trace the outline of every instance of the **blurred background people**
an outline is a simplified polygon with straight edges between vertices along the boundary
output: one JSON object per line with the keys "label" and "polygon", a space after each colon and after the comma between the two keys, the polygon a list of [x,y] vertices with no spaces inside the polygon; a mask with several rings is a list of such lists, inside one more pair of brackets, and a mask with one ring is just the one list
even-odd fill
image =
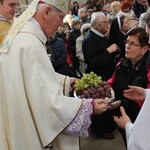
{"label": "blurred background people", "polygon": [[74,19],[72,15],[73,14],[66,14],[63,20],[63,22],[68,22],[70,27],[72,26],[73,19]]}
{"label": "blurred background people", "polygon": [[138,26],[142,27],[146,27],[145,20],[144,22],[144,17],[146,13],[147,12],[143,13],[142,13],[139,18],[139,22]]}
{"label": "blurred background people", "polygon": [[146,12],[148,8],[148,1],[146,0],[136,0],[134,4],[133,5],[133,10],[137,18],[139,18],[141,14]]}
{"label": "blurred background people", "polygon": [[112,9],[111,14],[110,12],[107,16],[109,21],[110,21],[115,18],[117,14],[121,11],[120,4],[120,2],[118,1],[113,1],[111,4],[111,11]]}
{"label": "blurred background people", "polygon": [[86,34],[90,28],[91,24],[90,26],[90,23],[86,23],[82,25],[81,30],[81,36],[79,36],[76,40],[76,57],[78,58],[79,62],[79,71],[81,74],[82,76],[83,74],[84,73],[85,73],[86,66],[87,66],[84,60],[83,52],[82,47],[82,43],[84,38]]}
{"label": "blurred background people", "polygon": [[112,12],[111,5],[111,3],[109,3],[107,4],[102,7],[102,11],[104,12],[106,16]]}
{"label": "blurred background people", "polygon": [[124,15],[130,18],[135,18],[136,17],[134,11],[132,9],[132,3],[129,1],[126,0],[122,1],[120,5],[121,10],[122,11],[118,13],[119,17],[121,15]]}
{"label": "blurred background people", "polygon": [[109,26],[107,18],[104,13],[100,12],[95,12],[92,14],[91,23],[91,28],[87,34],[86,35],[83,41],[82,47],[85,60],[85,61],[87,64],[86,74],[92,71],[93,71],[98,75],[102,76],[103,81],[104,80],[108,80],[112,75],[114,71],[115,65],[114,60],[114,56],[113,58],[112,53],[116,51],[118,47],[116,44],[111,44],[113,45],[109,46],[109,40],[105,35],[108,31]]}
{"label": "blurred background people", "polygon": [[89,9],[93,9],[93,7],[96,7],[97,11],[101,11],[101,6],[102,8],[101,3],[99,0],[87,0],[86,5],[87,3],[87,8]]}
{"label": "blurred background people", "polygon": [[81,22],[81,26],[85,23],[90,23],[90,21],[87,16],[87,8],[83,7],[84,8],[80,8],[78,12],[78,15]]}
{"label": "blurred background people", "polygon": [[118,47],[118,51],[114,53],[113,54],[115,58],[116,64],[118,61],[119,60],[125,56],[125,45],[124,43],[127,38],[127,32],[129,31],[130,27],[130,25],[128,21],[129,18],[123,15],[121,16],[118,15],[118,16],[111,21],[110,29],[109,38],[109,43],[110,45],[114,43],[116,43]]}
{"label": "blurred background people", "polygon": [[[87,65],[86,73],[90,73],[92,71],[96,73],[97,75],[101,76],[104,81],[107,81],[112,75],[114,71],[115,67],[114,56],[111,56],[113,52],[117,51],[118,47],[116,44],[111,44],[113,45],[109,46],[109,41],[107,37],[105,37],[105,35],[108,31],[109,24],[106,15],[102,12],[95,12],[92,14],[91,23],[91,27],[87,34],[85,36],[83,41],[82,48],[84,56],[85,61]],[[113,121],[112,115],[110,118],[109,112],[111,115],[111,111],[107,111],[107,112],[100,116],[101,115],[93,115],[92,118],[91,130],[97,137],[101,137],[109,139],[113,139],[114,137],[115,136],[111,133],[114,131],[114,124],[111,124]]]}
{"label": "blurred background people", "polygon": [[73,4],[72,15],[76,16],[74,17],[78,17],[78,15],[79,5],[77,1],[73,2]]}
{"label": "blurred background people", "polygon": [[68,11],[72,11],[71,12],[72,15],[73,6],[74,7],[72,2],[70,0],[68,6]]}
{"label": "blurred background people", "polygon": [[69,35],[68,42],[68,54],[69,52],[71,56],[72,54],[72,69],[75,74],[77,74],[77,76],[80,76],[79,69],[79,61],[77,57],[76,56],[76,40],[81,34],[80,30],[81,26],[81,22],[80,19],[74,19],[72,23],[72,30]]}
{"label": "blurred background people", "polygon": [[72,77],[74,77],[75,76],[68,66],[67,61],[67,51],[65,43],[63,39],[57,37],[55,32],[51,37],[50,36],[46,44],[47,50],[47,54],[48,54],[53,66],[55,71],[58,73]]}
{"label": "blurred background people", "polygon": [[90,23],[91,19],[91,18],[93,11],[92,9],[87,9],[87,20],[89,21],[86,21]]}
{"label": "blurred background people", "polygon": [[60,25],[57,30],[56,35],[57,33],[57,37],[62,38],[65,42],[66,40],[66,33],[71,32],[71,28],[68,22],[64,22],[63,25]]}
{"label": "blurred background people", "polygon": [[72,30],[71,29],[71,28],[68,22],[64,22],[63,25],[64,29],[64,33],[65,33]]}

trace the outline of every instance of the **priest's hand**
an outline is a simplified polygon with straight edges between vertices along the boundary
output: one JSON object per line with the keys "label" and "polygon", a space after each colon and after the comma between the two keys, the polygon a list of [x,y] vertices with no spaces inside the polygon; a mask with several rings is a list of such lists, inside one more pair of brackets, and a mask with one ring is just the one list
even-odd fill
{"label": "priest's hand", "polygon": [[77,81],[81,79],[79,79],[74,77],[70,77],[70,85],[73,91],[75,87],[74,86],[76,82]]}
{"label": "priest's hand", "polygon": [[100,114],[107,110],[108,105],[108,101],[107,103],[104,99],[93,99],[93,103],[92,101],[93,105],[93,113],[96,114]]}
{"label": "priest's hand", "polygon": [[127,98],[133,100],[144,100],[145,98],[145,92],[143,88],[136,86],[129,86],[129,89],[125,90],[124,91],[123,95]]}
{"label": "priest's hand", "polygon": [[121,106],[120,108],[121,116],[117,117],[119,116],[114,116],[114,120],[119,127],[125,129],[125,125],[129,122],[131,122],[130,118],[128,117],[123,107]]}
{"label": "priest's hand", "polygon": [[75,88],[74,86],[77,80],[79,80],[79,79],[74,77],[70,77],[70,91],[69,89],[70,93],[69,91],[71,97],[73,94],[73,90],[74,92]]}

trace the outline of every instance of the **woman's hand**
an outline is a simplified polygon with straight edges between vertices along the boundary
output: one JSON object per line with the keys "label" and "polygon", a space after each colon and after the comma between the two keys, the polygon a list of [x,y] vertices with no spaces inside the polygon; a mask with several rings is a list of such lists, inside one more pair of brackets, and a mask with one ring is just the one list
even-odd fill
{"label": "woman's hand", "polygon": [[131,122],[130,118],[128,117],[123,107],[121,106],[120,108],[121,116],[117,117],[119,116],[114,116],[114,120],[119,127],[124,129],[126,124],[129,122]]}

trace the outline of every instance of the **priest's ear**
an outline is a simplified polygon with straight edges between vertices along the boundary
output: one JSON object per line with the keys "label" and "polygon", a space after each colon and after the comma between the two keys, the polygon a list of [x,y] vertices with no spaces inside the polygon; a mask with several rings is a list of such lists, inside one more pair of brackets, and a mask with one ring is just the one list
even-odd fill
{"label": "priest's ear", "polygon": [[36,20],[40,20],[40,18],[44,18],[47,19],[49,15],[52,10],[52,6],[51,6],[47,4],[40,4],[37,6],[37,10],[35,14],[34,13],[34,18],[36,18]]}
{"label": "priest's ear", "polygon": [[52,11],[52,7],[51,6],[47,6],[47,8],[46,6],[43,12],[44,17],[47,18]]}

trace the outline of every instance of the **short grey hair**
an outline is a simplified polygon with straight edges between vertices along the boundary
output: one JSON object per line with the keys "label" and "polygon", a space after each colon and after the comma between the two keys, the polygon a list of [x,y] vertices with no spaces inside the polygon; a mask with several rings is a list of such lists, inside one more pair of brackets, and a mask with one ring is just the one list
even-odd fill
{"label": "short grey hair", "polygon": [[150,9],[149,7],[143,18],[144,23],[149,27],[150,27]]}
{"label": "short grey hair", "polygon": [[120,1],[113,1],[111,4],[111,6],[112,10],[115,5],[121,6],[119,5],[121,4]]}
{"label": "short grey hair", "polygon": [[87,9],[84,7],[83,7],[78,10],[78,14],[80,17],[80,13],[83,12],[87,12]]}
{"label": "short grey hair", "polygon": [[91,21],[91,27],[95,28],[100,21],[101,21],[102,16],[107,16],[102,12],[95,12],[92,14]]}
{"label": "short grey hair", "polygon": [[47,7],[50,6],[54,9],[52,10],[59,12],[60,11],[62,10],[60,10],[56,7],[52,5],[45,3],[41,3],[43,4],[38,4],[37,7],[37,11],[41,12],[42,11]]}
{"label": "short grey hair", "polygon": [[38,4],[36,9],[38,9],[36,10],[40,12],[43,11],[46,7],[50,6],[50,5],[46,3],[41,3],[43,4]]}

